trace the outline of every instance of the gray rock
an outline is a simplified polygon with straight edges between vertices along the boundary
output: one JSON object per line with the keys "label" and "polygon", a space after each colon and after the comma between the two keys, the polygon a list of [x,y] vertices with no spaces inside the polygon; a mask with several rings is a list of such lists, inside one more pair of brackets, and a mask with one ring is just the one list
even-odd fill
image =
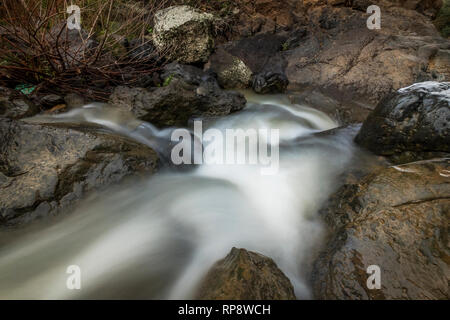
{"label": "gray rock", "polygon": [[355,141],[359,144],[379,155],[390,156],[396,162],[407,162],[425,157],[433,157],[433,153],[450,153],[450,83],[424,82],[401,89],[381,101],[364,123]]}
{"label": "gray rock", "polygon": [[252,84],[252,76],[261,72],[283,73],[284,68],[283,63],[285,62],[276,54],[281,52],[283,43],[287,40],[287,35],[281,34],[262,34],[250,38],[246,38],[219,46],[215,53],[212,55],[205,68],[217,74],[219,83],[222,87],[230,89],[237,88],[249,88]]}
{"label": "gray rock", "polygon": [[39,99],[40,104],[44,107],[47,108],[51,108],[57,105],[65,103],[64,98],[59,95],[53,94],[49,94]]}
{"label": "gray rock", "polygon": [[15,90],[3,87],[0,87],[0,118],[2,117],[12,119],[19,119],[32,116],[38,113],[39,111],[38,107],[30,100],[23,94]]}
{"label": "gray rock", "polygon": [[285,91],[288,85],[288,80],[286,76],[282,73],[275,73],[270,71],[268,72],[263,72],[258,74],[254,76],[253,81],[252,87],[255,92],[260,94],[277,93],[281,93]]}
{"label": "gray rock", "polygon": [[162,127],[175,126],[187,126],[190,119],[198,117],[205,117],[207,118],[227,115],[233,112],[238,111],[245,107],[246,101],[242,94],[235,92],[221,90],[215,79],[210,74],[204,73],[199,69],[191,66],[184,66],[176,64],[171,64],[164,70],[163,75],[165,86],[154,88],[138,88],[120,87],[116,88],[110,98],[110,104],[125,110],[130,111],[139,119],[150,122],[155,125]]}
{"label": "gray rock", "polygon": [[169,59],[176,60],[182,63],[187,63],[206,62],[213,48],[214,41],[212,35],[212,28],[215,17],[211,14],[202,12],[189,6],[173,6],[159,11],[155,14],[154,21],[153,41],[157,49],[161,52],[166,52]]}
{"label": "gray rock", "polygon": [[74,203],[93,191],[100,190],[125,178],[140,173],[150,174],[156,170],[158,163],[158,157],[154,151],[144,146],[114,135],[97,133],[87,128],[63,125],[53,126],[40,125],[5,119],[0,119],[0,181],[1,185],[0,202],[0,226],[20,225],[42,217],[68,211]]}

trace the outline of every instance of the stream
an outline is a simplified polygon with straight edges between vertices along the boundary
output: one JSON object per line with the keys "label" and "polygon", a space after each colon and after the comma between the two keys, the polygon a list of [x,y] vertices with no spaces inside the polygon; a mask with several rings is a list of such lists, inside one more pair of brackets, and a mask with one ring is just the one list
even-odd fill
{"label": "stream", "polygon": [[[219,165],[201,164],[184,171],[168,166],[146,180],[113,187],[84,201],[74,212],[51,224],[25,232],[18,231],[0,246],[0,299],[188,299],[194,297],[197,286],[210,267],[228,254],[232,247],[244,248],[271,257],[292,282],[298,299],[312,299],[308,281],[308,273],[315,254],[325,238],[325,227],[318,213],[319,208],[338,185],[340,175],[356,161],[358,152],[352,141],[353,135],[342,129],[330,134],[316,134],[337,127],[338,123],[320,111],[303,106],[291,104],[285,95],[258,95],[245,92],[248,103],[244,110],[217,120],[209,120],[203,128],[230,129],[279,129],[279,168],[276,175],[261,175],[261,164]],[[93,123],[152,147],[166,160],[168,156],[171,134],[175,128],[160,130],[151,125],[98,104],[94,104],[54,116],[41,116],[29,121],[42,122]],[[81,290],[70,290],[66,287],[67,269],[71,265],[79,266],[81,271]]]}

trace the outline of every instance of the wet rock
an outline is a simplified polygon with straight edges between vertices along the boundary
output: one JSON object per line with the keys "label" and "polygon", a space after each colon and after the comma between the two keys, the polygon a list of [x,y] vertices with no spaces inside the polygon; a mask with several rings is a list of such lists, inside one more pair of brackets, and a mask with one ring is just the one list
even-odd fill
{"label": "wet rock", "polygon": [[263,94],[274,93],[281,93],[285,91],[288,85],[288,80],[286,76],[282,73],[275,73],[270,71],[268,72],[263,72],[258,74],[253,78],[253,82],[252,86],[253,90],[257,93]]}
{"label": "wet rock", "polygon": [[[448,299],[450,295],[448,283],[450,272],[450,249],[448,245],[450,201],[450,159],[438,159],[418,162],[382,169],[372,173],[357,182],[346,184],[332,197],[332,201],[321,211],[329,227],[331,235],[323,251],[315,263],[312,280],[315,297],[319,299]],[[381,289],[367,289],[367,268],[372,265],[378,265],[381,270]]]}
{"label": "wet rock", "polygon": [[233,112],[241,110],[245,105],[246,101],[242,94],[235,92],[221,90],[212,74],[205,73],[199,69],[191,66],[184,66],[176,64],[172,64],[163,71],[164,86],[155,88],[138,88],[120,87],[116,88],[110,98],[110,104],[131,112],[138,118],[161,127],[174,126],[187,126],[190,119],[198,117],[214,117],[227,115]]}
{"label": "wet rock", "polygon": [[12,119],[19,119],[32,116],[39,112],[39,108],[30,100],[23,94],[15,90],[4,87],[0,87],[0,118],[2,117]]}
{"label": "wet rock", "polygon": [[425,82],[415,84],[409,87],[401,89],[381,101],[364,123],[355,141],[362,146],[377,154],[392,157],[393,161],[403,163],[426,157],[432,157],[434,153],[450,153],[450,83]]}
{"label": "wet rock", "polygon": [[292,300],[296,299],[293,287],[289,280],[276,265],[273,260],[260,254],[241,249],[233,248],[229,254],[223,260],[219,261],[212,267],[199,288],[197,299],[210,300]]}
{"label": "wet rock", "polygon": [[228,43],[219,47],[211,57],[205,68],[217,74],[219,83],[223,88],[246,88],[251,86],[252,82],[252,75],[267,71],[282,73],[283,67],[283,61],[276,54],[282,50],[282,46],[288,37],[284,34],[264,34]]}
{"label": "wet rock", "polygon": [[191,7],[185,5],[183,6],[173,6],[159,11],[155,14],[154,21],[154,25],[153,40],[156,47],[160,52],[167,52],[168,58],[184,63],[206,62],[213,48],[212,26],[215,18],[212,14],[204,13]]}
{"label": "wet rock", "polygon": [[75,93],[69,93],[64,97],[64,101],[68,109],[74,109],[79,108],[85,105],[87,102],[85,98]]}
{"label": "wet rock", "polygon": [[372,110],[370,106],[365,105],[348,101],[340,101],[327,93],[322,91],[317,88],[306,88],[303,90],[288,94],[292,104],[299,104],[311,107],[319,110],[325,113],[335,120],[341,125],[346,125],[358,123],[361,123],[365,120]]}
{"label": "wet rock", "polygon": [[50,126],[34,124],[0,118],[0,223],[0,227],[24,224],[37,219],[68,211],[78,201],[94,191],[99,190],[118,182],[129,176],[141,173],[150,174],[156,170],[158,163],[158,157],[154,151],[142,145],[135,143],[114,135],[97,133],[84,127],[72,127],[67,125]]}
{"label": "wet rock", "polygon": [[44,96],[40,99],[39,100],[40,104],[46,109],[51,108],[57,105],[64,104],[65,102],[63,97],[59,95],[54,94],[50,94],[45,96]]}

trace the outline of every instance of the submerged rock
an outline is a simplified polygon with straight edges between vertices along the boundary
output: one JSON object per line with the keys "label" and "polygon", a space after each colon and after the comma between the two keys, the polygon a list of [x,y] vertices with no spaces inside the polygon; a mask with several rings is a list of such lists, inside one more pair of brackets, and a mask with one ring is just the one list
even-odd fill
{"label": "submerged rock", "polygon": [[233,248],[229,254],[223,259],[217,262],[210,270],[199,288],[199,292],[196,298],[204,300],[296,300],[293,287],[289,280],[277,266],[273,260],[260,254],[241,249]]}
{"label": "submerged rock", "polygon": [[157,49],[162,52],[166,52],[169,58],[184,63],[206,62],[213,48],[214,41],[212,35],[212,26],[215,19],[212,14],[204,13],[189,6],[184,5],[182,6],[173,6],[159,11],[155,14],[154,21],[153,41]]}
{"label": "submerged rock", "polygon": [[163,76],[165,85],[161,87],[147,88],[138,88],[120,87],[116,88],[110,98],[110,104],[132,112],[139,119],[150,122],[155,125],[162,127],[173,126],[187,126],[190,119],[197,117],[214,117],[227,115],[233,112],[243,109],[246,103],[244,96],[240,93],[221,90],[213,76],[195,67],[176,64],[171,64],[164,69]]}
{"label": "submerged rock", "polygon": [[[331,202],[321,211],[331,231],[331,236],[323,251],[315,263],[312,280],[315,297],[321,299],[450,299],[449,281],[450,277],[450,249],[448,245],[450,201],[450,159],[438,159],[407,164],[383,169],[368,175],[358,182],[346,184],[333,196]],[[368,277],[367,268],[372,265],[380,266],[381,272],[381,289],[368,289],[367,282]]]}
{"label": "submerged rock", "polygon": [[39,112],[39,108],[30,100],[23,94],[15,90],[3,87],[0,87],[0,118],[2,117],[12,119],[19,119],[32,116]]}
{"label": "submerged rock", "polygon": [[8,226],[22,224],[37,219],[69,210],[74,203],[93,191],[98,190],[120,181],[126,177],[142,173],[150,174],[156,170],[158,163],[158,157],[154,151],[144,146],[114,135],[97,133],[87,128],[64,125],[52,126],[40,125],[5,119],[0,119],[0,226]]}
{"label": "submerged rock", "polygon": [[364,123],[355,141],[359,144],[379,155],[392,156],[395,162],[402,163],[425,157],[431,157],[436,153],[450,153],[450,82],[443,83],[433,82],[416,83],[409,87],[401,89],[382,100]]}

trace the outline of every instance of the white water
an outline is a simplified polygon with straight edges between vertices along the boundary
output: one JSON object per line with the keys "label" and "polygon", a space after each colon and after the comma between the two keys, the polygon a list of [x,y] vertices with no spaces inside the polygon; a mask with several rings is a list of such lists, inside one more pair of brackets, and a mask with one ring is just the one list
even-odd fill
{"label": "white water", "polygon": [[[218,121],[211,126],[224,130],[228,128],[271,128],[280,129],[281,146],[279,174],[272,176],[262,176],[258,165],[214,166],[202,165],[188,172],[164,171],[145,182],[113,188],[105,194],[93,196],[73,213],[49,227],[6,238],[0,249],[0,298],[63,299],[92,298],[192,298],[197,284],[215,261],[222,258],[234,247],[245,248],[271,257],[292,282],[298,298],[312,298],[307,282],[308,264],[324,236],[324,228],[317,214],[318,209],[335,187],[336,178],[349,164],[354,151],[350,136],[343,133],[318,137],[311,134],[336,127],[336,123],[321,112],[304,107],[291,105],[284,96],[259,96],[247,94],[249,104],[246,110]],[[84,109],[50,118],[38,118],[33,121],[72,122],[90,122],[98,124],[147,144],[162,153],[166,152],[167,142],[171,129],[160,131],[150,125],[97,105],[91,105]],[[82,290],[68,290],[66,286],[66,270],[69,265],[79,265],[82,272]]]}

